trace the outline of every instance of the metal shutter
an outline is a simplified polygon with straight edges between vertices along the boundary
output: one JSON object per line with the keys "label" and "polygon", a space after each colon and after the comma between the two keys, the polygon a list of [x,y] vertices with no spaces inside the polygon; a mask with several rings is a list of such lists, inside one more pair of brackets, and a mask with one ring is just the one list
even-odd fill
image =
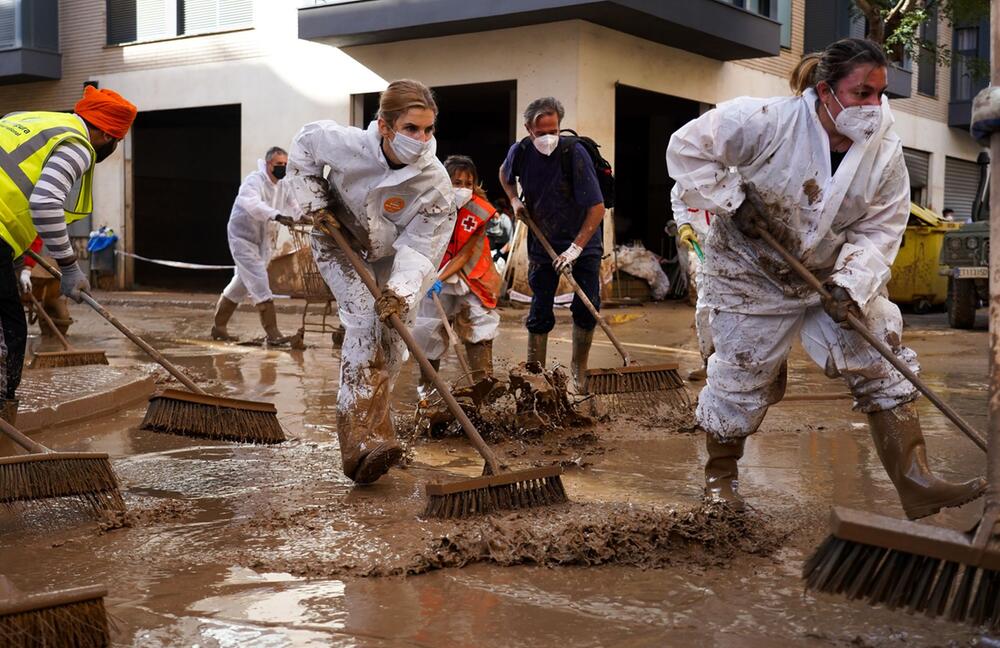
{"label": "metal shutter", "polygon": [[253,0],[184,0],[183,30],[185,34],[213,31],[217,30],[252,26],[253,16]]}
{"label": "metal shutter", "polygon": [[944,208],[954,209],[956,220],[962,220],[970,218],[973,204],[976,194],[979,175],[979,166],[973,162],[947,157],[945,169],[945,199]]}
{"label": "metal shutter", "polygon": [[107,9],[107,43],[118,44],[176,36],[177,30],[176,0],[108,0]]}
{"label": "metal shutter", "polygon": [[910,186],[922,188],[928,186],[930,153],[904,147],[903,152],[905,163],[910,179]]}
{"label": "metal shutter", "polygon": [[17,12],[19,3],[15,0],[0,0],[0,49],[4,50],[18,47],[17,28]]}

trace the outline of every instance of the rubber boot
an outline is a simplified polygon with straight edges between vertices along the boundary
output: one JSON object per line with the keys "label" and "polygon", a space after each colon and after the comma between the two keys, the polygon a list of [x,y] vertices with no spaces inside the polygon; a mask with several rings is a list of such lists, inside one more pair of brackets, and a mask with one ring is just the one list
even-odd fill
{"label": "rubber boot", "polygon": [[493,374],[492,340],[486,340],[478,343],[465,343],[465,348],[471,371],[471,381],[474,383],[484,379]]}
{"label": "rubber boot", "polygon": [[692,370],[688,375],[688,381],[698,382],[703,381],[707,379],[707,360],[705,360],[702,367],[698,369]]}
{"label": "rubber boot", "polygon": [[236,338],[228,334],[227,327],[228,323],[239,304],[221,295],[216,307],[213,326],[211,330],[211,336],[213,340],[230,341],[234,341]]}
{"label": "rubber boot", "polygon": [[591,347],[594,333],[593,329],[586,330],[574,325],[572,335],[572,344],[571,373],[577,393],[584,394],[586,387],[586,374],[588,363],[589,354]]}
{"label": "rubber boot", "polygon": [[[0,417],[12,425],[16,426],[18,407],[19,400],[15,399],[0,400]],[[15,442],[4,435],[0,433],[0,457],[20,455],[24,452]]]}
{"label": "rubber boot", "polygon": [[368,399],[358,399],[350,409],[338,412],[337,419],[338,433],[344,473],[359,485],[372,484],[402,459],[403,451],[395,436],[392,425],[389,401],[389,387],[388,372],[376,371],[372,397]]}
{"label": "rubber boot", "polygon": [[266,346],[287,346],[289,343],[289,338],[282,335],[277,325],[277,316],[275,306],[273,300],[268,300],[257,305],[261,323],[266,335]]}
{"label": "rubber boot", "polygon": [[712,433],[706,432],[706,448],[708,452],[708,459],[705,465],[705,471],[706,481],[704,495],[706,501],[713,502],[724,502],[737,511],[743,511],[746,504],[738,492],[738,461],[743,455],[745,443],[745,436],[726,443],[720,443]]}
{"label": "rubber boot", "polygon": [[[435,387],[431,378],[421,369],[420,371],[421,375],[417,390],[418,399],[422,401],[428,399],[435,390]],[[441,359],[429,359],[429,362],[435,371],[439,371],[441,363]]]}
{"label": "rubber boot", "polygon": [[538,362],[544,369],[546,361],[547,333],[539,334],[529,332],[528,340],[527,363]]}
{"label": "rubber boot", "polygon": [[909,519],[914,520],[937,513],[943,508],[959,506],[975,499],[983,494],[986,484],[981,477],[959,484],[941,480],[933,474],[927,462],[926,447],[915,404],[910,402],[888,410],[868,414],[869,428],[878,454],[888,475],[895,486],[905,513]]}

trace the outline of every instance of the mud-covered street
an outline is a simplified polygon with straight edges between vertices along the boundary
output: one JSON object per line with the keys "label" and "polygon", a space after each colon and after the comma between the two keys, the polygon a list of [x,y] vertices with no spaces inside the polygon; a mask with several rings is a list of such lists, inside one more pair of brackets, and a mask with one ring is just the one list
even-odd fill
{"label": "mud-covered street", "polygon": [[[831,503],[902,517],[899,502],[872,446],[863,415],[851,412],[849,399],[807,398],[847,391],[842,382],[827,380],[796,345],[789,363],[788,401],[773,407],[741,462],[740,488],[753,509],[744,518],[722,509],[702,509],[704,439],[670,417],[651,420],[612,410],[610,418],[533,438],[513,438],[497,445],[504,461],[517,468],[561,462],[571,504],[468,521],[422,520],[425,482],[481,473],[482,461],[464,440],[415,438],[408,445],[408,464],[368,487],[356,487],[341,472],[335,429],[338,358],[327,335],[308,334],[303,353],[207,342],[211,311],[207,301],[184,306],[139,299],[113,310],[215,394],[272,402],[291,441],[268,447],[209,442],[137,430],[146,403],[32,435],[53,449],[107,452],[112,456],[130,512],[124,517],[96,522],[73,506],[23,505],[0,513],[0,564],[17,587],[29,591],[102,583],[110,589],[106,604],[115,624],[114,643],[121,646],[818,646],[966,646],[980,635],[973,628],[804,592],[799,576],[803,560],[824,536]],[[975,331],[948,330],[943,313],[907,317],[904,341],[918,352],[924,378],[975,427],[985,427],[988,342],[984,316]],[[682,376],[700,364],[689,307],[671,304],[609,310],[615,328],[639,362],[680,361]],[[923,398],[919,404],[932,465],[944,479],[962,480],[984,473],[985,457]],[[146,358],[86,308],[73,306],[73,343],[107,350],[113,366],[148,362]],[[523,359],[527,336],[519,320],[527,311],[507,308],[495,350],[500,369]],[[394,391],[399,431],[411,431],[417,370],[411,359]],[[983,505],[977,502],[928,519],[929,523],[965,529],[977,519]],[[564,310],[549,343],[550,353],[568,365],[570,325]],[[240,310],[229,327],[245,339],[257,335],[256,314]],[[591,367],[615,366],[614,349],[597,333]],[[284,311],[278,318],[284,331],[297,329],[297,315]],[[458,376],[458,365],[450,354],[442,362],[446,378]]]}

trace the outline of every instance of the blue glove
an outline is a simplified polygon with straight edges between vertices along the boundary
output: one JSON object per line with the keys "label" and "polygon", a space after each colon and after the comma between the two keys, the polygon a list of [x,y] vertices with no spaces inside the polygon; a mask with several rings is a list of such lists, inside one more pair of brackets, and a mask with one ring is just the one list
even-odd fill
{"label": "blue glove", "polygon": [[443,282],[439,279],[434,281],[434,284],[427,290],[426,296],[430,299],[432,295],[436,295],[440,294],[443,288]]}

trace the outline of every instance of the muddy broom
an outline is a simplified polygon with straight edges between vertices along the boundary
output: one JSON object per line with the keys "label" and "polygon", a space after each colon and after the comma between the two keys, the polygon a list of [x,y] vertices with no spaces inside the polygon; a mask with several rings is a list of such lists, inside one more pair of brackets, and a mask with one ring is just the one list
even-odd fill
{"label": "muddy broom", "polygon": [[[832,510],[831,534],[804,564],[803,573],[807,588],[864,600],[871,604],[934,616],[947,615],[951,620],[984,623],[997,627],[1000,622],[1000,551],[989,546],[1000,509],[1000,405],[997,389],[1000,369],[994,356],[988,458],[988,483],[986,511],[975,534],[971,535],[952,530],[839,507]],[[847,323],[884,357],[981,449],[988,449],[981,437],[855,316],[848,315]],[[766,230],[758,227],[757,234],[781,256],[792,270],[825,299],[830,297],[826,287]],[[1000,311],[991,305],[991,318],[1000,316]],[[759,213],[767,213],[764,205],[755,205]],[[994,354],[1000,349],[994,339]]]}
{"label": "muddy broom", "polygon": [[[690,397],[678,372],[678,363],[663,363],[651,365],[641,365],[632,359],[609,325],[569,272],[562,273],[577,296],[590,312],[612,343],[623,360],[623,367],[586,369],[583,388],[586,394],[609,397],[614,404],[636,411],[654,410],[661,401],[671,408],[687,411],[691,406]],[[559,257],[545,236],[529,215],[523,219],[554,262]]]}
{"label": "muddy broom", "polygon": [[125,505],[108,455],[103,453],[56,452],[29,438],[5,420],[0,419],[0,433],[9,438],[30,454],[0,457],[0,506],[23,502],[68,497],[80,501],[98,515],[107,512],[125,512]]}
{"label": "muddy broom", "polygon": [[[34,648],[42,646],[56,648],[102,648],[111,644],[110,624],[103,600],[107,595],[107,589],[102,586],[81,587],[37,594],[23,595],[7,585],[8,595],[0,597],[0,645],[9,648]],[[5,577],[0,576],[0,586],[4,585]]]}
{"label": "muddy broom", "polygon": [[[558,465],[520,471],[503,472],[497,459],[452,394],[447,384],[434,369],[397,313],[389,316],[389,323],[401,337],[425,374],[430,378],[452,414],[458,420],[469,440],[485,461],[484,476],[456,482],[426,484],[428,500],[424,515],[429,517],[450,518],[461,518],[492,513],[501,510],[520,509],[555,504],[568,501],[561,478],[562,468]],[[380,296],[381,292],[375,279],[342,234],[333,213],[324,210],[313,215],[315,226],[332,238],[376,299]],[[335,194],[330,207],[335,210],[346,209]]]}
{"label": "muddy broom", "polygon": [[[189,390],[166,389],[153,395],[140,428],[192,437],[265,444],[281,443],[286,438],[278,420],[274,404],[213,396],[199,387],[161,354],[99,304],[87,291],[81,291],[82,299],[99,314],[151,357]],[[30,249],[25,251],[54,277],[61,278],[59,271]]]}
{"label": "muddy broom", "polygon": [[105,352],[98,349],[77,349],[72,347],[66,338],[56,326],[48,314],[32,293],[28,292],[34,310],[38,317],[42,318],[64,348],[63,352],[35,352],[29,365],[31,369],[66,367],[93,365],[109,365]]}

